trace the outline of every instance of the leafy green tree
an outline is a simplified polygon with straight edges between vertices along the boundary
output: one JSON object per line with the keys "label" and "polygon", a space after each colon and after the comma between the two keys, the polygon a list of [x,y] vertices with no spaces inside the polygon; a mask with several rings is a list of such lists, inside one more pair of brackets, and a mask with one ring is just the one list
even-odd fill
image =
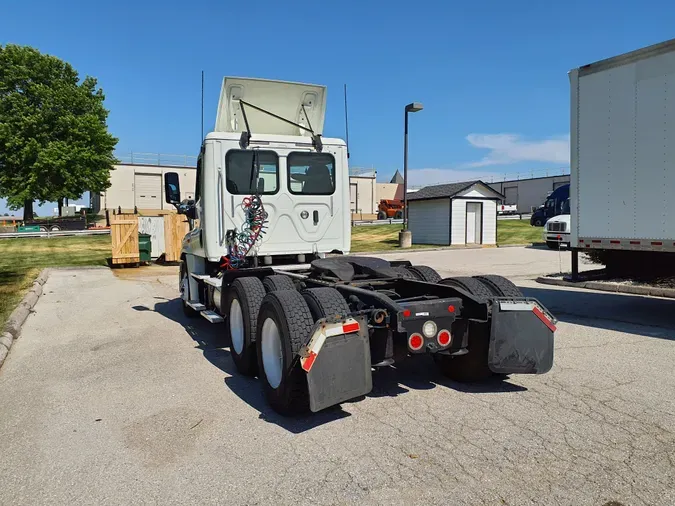
{"label": "leafy green tree", "polygon": [[105,98],[94,77],[87,77],[80,81],[78,74],[71,65],[53,56],[43,54],[31,47],[12,45],[0,46],[0,197],[5,197],[11,210],[24,206],[24,216],[33,216],[33,202],[58,201],[60,210],[64,199],[78,199],[87,191],[100,192],[109,187],[109,173],[115,162],[113,154],[117,139],[108,133],[106,121],[108,113],[103,104]]}

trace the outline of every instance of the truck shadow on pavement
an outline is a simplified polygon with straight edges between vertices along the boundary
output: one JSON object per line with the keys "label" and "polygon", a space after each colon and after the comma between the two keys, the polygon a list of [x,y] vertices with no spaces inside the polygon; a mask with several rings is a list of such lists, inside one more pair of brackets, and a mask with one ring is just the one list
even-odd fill
{"label": "truck shadow on pavement", "polygon": [[[224,342],[224,334],[222,326],[211,324],[201,318],[189,318],[183,314],[180,299],[167,299],[160,297],[154,297],[162,301],[156,303],[154,309],[144,306],[132,306],[135,311],[153,311],[183,326],[207,361],[229,376],[224,378],[224,383],[233,393],[260,413],[259,418],[279,426],[290,432],[297,434],[352,415],[338,406],[328,408],[320,412],[292,418],[280,416],[268,405],[258,379],[244,376],[238,372],[230,355],[228,342]],[[442,376],[436,368],[431,357],[423,356],[403,361],[395,367],[387,367],[375,370],[373,374],[373,389],[366,397],[395,397],[413,390],[427,390],[443,386],[459,392],[476,393],[492,393],[526,391],[524,387],[510,383],[503,378],[495,378],[489,381],[473,384],[463,384],[452,381]],[[356,398],[343,404],[351,404],[364,399]]]}
{"label": "truck shadow on pavement", "polygon": [[668,340],[675,340],[675,300],[633,295],[628,295],[563,287],[549,288],[544,285],[540,287],[519,287],[526,297],[536,298],[559,320],[568,323]]}

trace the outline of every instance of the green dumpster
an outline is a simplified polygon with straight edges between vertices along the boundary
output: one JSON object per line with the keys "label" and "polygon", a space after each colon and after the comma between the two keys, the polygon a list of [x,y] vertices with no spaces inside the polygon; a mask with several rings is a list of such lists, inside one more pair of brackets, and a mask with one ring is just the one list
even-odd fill
{"label": "green dumpster", "polygon": [[151,235],[147,234],[139,233],[139,256],[140,262],[151,262]]}

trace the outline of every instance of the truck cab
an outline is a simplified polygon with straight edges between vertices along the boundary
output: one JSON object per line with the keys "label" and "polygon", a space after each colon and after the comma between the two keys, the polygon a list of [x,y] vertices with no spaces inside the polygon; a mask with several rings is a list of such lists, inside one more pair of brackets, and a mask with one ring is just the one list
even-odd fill
{"label": "truck cab", "polygon": [[545,201],[532,215],[530,220],[531,226],[543,226],[551,218],[563,213],[563,205],[565,201],[569,199],[570,184],[566,184],[557,188],[551,193],[547,197]]}

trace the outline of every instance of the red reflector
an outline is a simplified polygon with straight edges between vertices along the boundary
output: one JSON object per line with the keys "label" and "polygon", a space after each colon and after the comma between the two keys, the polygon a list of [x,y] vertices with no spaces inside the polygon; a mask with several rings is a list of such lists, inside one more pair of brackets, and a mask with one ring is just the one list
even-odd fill
{"label": "red reflector", "polygon": [[585,246],[586,248],[590,248],[590,244],[586,244]]}
{"label": "red reflector", "polygon": [[579,242],[580,243],[584,243],[584,240],[583,239],[579,239],[578,243]]}
{"label": "red reflector", "polygon": [[437,340],[440,346],[446,346],[450,343],[451,339],[451,335],[449,331],[445,330],[441,330],[437,336]]}
{"label": "red reflector", "polygon": [[403,312],[403,316],[406,317],[410,317],[411,313],[412,312],[408,309],[404,309]]}
{"label": "red reflector", "polygon": [[358,332],[360,328],[360,326],[358,322],[353,322],[355,323],[344,324],[342,328],[344,334],[352,333],[354,332]]}
{"label": "red reflector", "polygon": [[593,243],[601,243],[601,240],[592,240]]}
{"label": "red reflector", "polygon": [[640,245],[640,241],[630,241],[630,244],[633,245]]}
{"label": "red reflector", "polygon": [[449,305],[451,306],[448,306],[448,311],[452,313],[456,312],[455,311],[455,307],[453,305]]}
{"label": "red reflector", "polygon": [[421,335],[416,333],[411,335],[408,342],[409,346],[412,350],[416,351],[422,348],[424,341]]}
{"label": "red reflector", "polygon": [[556,330],[556,327],[538,307],[534,306],[532,310],[535,315],[553,332],[557,331]]}
{"label": "red reflector", "polygon": [[317,354],[313,351],[311,351],[309,355],[302,363],[302,369],[308,372],[310,371],[317,356]]}
{"label": "red reflector", "polygon": [[651,242],[652,245],[658,246],[662,246],[663,244],[662,242],[658,241],[656,242]]}
{"label": "red reflector", "polygon": [[611,240],[610,243],[613,244],[620,244],[620,241],[616,240]]}

